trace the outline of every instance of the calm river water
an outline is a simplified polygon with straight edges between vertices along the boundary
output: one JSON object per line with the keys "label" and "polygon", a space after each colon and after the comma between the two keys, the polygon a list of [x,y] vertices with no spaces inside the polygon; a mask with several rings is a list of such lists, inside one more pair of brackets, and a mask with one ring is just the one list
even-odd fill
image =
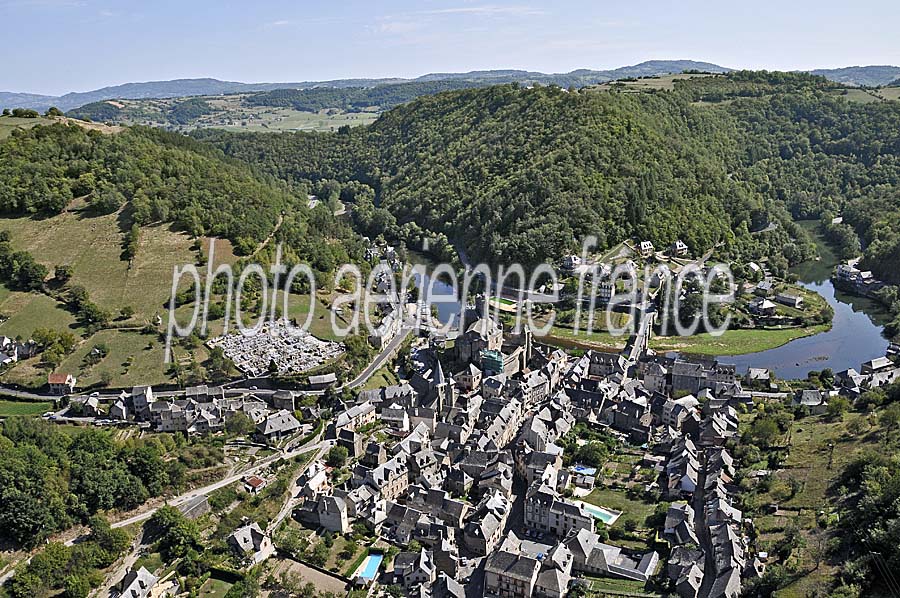
{"label": "calm river water", "polygon": [[[748,367],[770,368],[781,379],[805,378],[810,371],[831,368],[835,373],[850,368],[859,369],[861,362],[885,355],[889,342],[881,335],[887,314],[875,301],[846,294],[835,289],[829,277],[839,260],[822,240],[812,223],[806,223],[819,245],[820,260],[803,263],[792,269],[802,286],[823,296],[834,311],[833,325],[829,331],[795,340],[780,347],[756,353],[721,357],[721,362],[737,364],[739,372],[746,372]],[[439,321],[447,322],[459,313],[459,303],[452,301],[437,304]],[[440,281],[435,281],[433,294],[449,300],[453,295],[453,288]],[[425,299],[430,279],[426,274],[423,280],[416,280]]]}
{"label": "calm river water", "polygon": [[[760,352],[721,358],[723,362],[735,363],[741,372],[750,367],[767,368],[775,372],[778,377],[784,379],[805,378],[810,371],[831,368],[835,373],[850,368],[859,369],[861,363],[879,356],[884,356],[889,343],[882,335],[886,316],[884,311],[875,301],[849,295],[835,289],[830,279],[833,269],[838,262],[831,249],[817,238],[821,260],[802,263],[791,270],[798,276],[801,285],[822,295],[835,312],[831,330],[816,335],[795,340],[778,348]],[[817,231],[809,223],[810,232],[817,236]]]}

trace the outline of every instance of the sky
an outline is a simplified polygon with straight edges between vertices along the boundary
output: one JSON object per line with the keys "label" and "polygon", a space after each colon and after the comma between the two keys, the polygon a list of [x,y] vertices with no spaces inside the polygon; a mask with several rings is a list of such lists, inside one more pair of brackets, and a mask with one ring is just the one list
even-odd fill
{"label": "sky", "polygon": [[900,20],[900,3],[896,0],[792,0],[714,1],[496,0],[341,0],[247,1],[205,0],[0,0],[0,54],[5,58],[0,73],[0,90],[55,95],[130,82],[202,77],[248,82],[290,82],[359,77],[413,77],[427,73],[509,68],[561,73],[580,68],[609,69],[653,59],[694,59],[734,68],[789,70],[876,64],[900,64],[900,48],[895,27]]}

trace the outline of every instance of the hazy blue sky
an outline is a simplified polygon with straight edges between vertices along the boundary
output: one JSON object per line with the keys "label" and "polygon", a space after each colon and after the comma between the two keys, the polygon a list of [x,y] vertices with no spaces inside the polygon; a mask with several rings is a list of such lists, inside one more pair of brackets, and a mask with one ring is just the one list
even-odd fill
{"label": "hazy blue sky", "polygon": [[415,76],[429,72],[505,68],[560,72],[580,68],[606,69],[654,59],[691,58],[733,67],[799,69],[867,64],[900,64],[900,45],[896,28],[900,18],[900,2],[894,0],[839,1],[834,0],[670,1],[530,0],[456,1],[449,0],[285,1],[190,1],[0,0],[0,52],[4,63],[0,73],[0,90],[54,94],[87,90],[117,83],[189,77],[210,77],[242,81],[296,81],[354,77]]}

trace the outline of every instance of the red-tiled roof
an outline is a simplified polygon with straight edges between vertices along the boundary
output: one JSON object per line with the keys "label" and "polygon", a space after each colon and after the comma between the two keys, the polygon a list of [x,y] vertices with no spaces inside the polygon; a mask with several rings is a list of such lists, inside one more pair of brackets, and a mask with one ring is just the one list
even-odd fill
{"label": "red-tiled roof", "polygon": [[64,384],[68,381],[69,374],[63,373],[56,373],[48,375],[48,384]]}
{"label": "red-tiled roof", "polygon": [[256,489],[265,484],[265,480],[259,477],[255,476],[251,476],[246,479],[245,483],[255,489]]}

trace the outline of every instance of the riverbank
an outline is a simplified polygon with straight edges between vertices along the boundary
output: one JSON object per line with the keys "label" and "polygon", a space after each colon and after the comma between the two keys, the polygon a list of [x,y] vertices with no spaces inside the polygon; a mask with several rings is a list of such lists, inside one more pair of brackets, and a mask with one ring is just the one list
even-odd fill
{"label": "riverbank", "polygon": [[[728,356],[743,355],[763,352],[781,347],[793,341],[826,332],[830,329],[830,323],[805,327],[770,329],[742,329],[728,330],[719,336],[704,333],[686,337],[651,337],[650,347],[658,352],[678,351],[684,353],[709,356]],[[544,344],[571,349],[619,351],[626,346],[627,336],[614,336],[608,332],[576,333],[571,329],[554,326],[546,336],[536,338]]]}
{"label": "riverbank", "polygon": [[672,351],[713,356],[731,356],[762,352],[778,348],[798,339],[812,336],[828,331],[832,324],[821,324],[819,325],[795,328],[759,329],[738,329],[728,330],[716,337],[706,333],[699,334],[688,337],[652,337],[650,343],[651,348],[657,351]]}

